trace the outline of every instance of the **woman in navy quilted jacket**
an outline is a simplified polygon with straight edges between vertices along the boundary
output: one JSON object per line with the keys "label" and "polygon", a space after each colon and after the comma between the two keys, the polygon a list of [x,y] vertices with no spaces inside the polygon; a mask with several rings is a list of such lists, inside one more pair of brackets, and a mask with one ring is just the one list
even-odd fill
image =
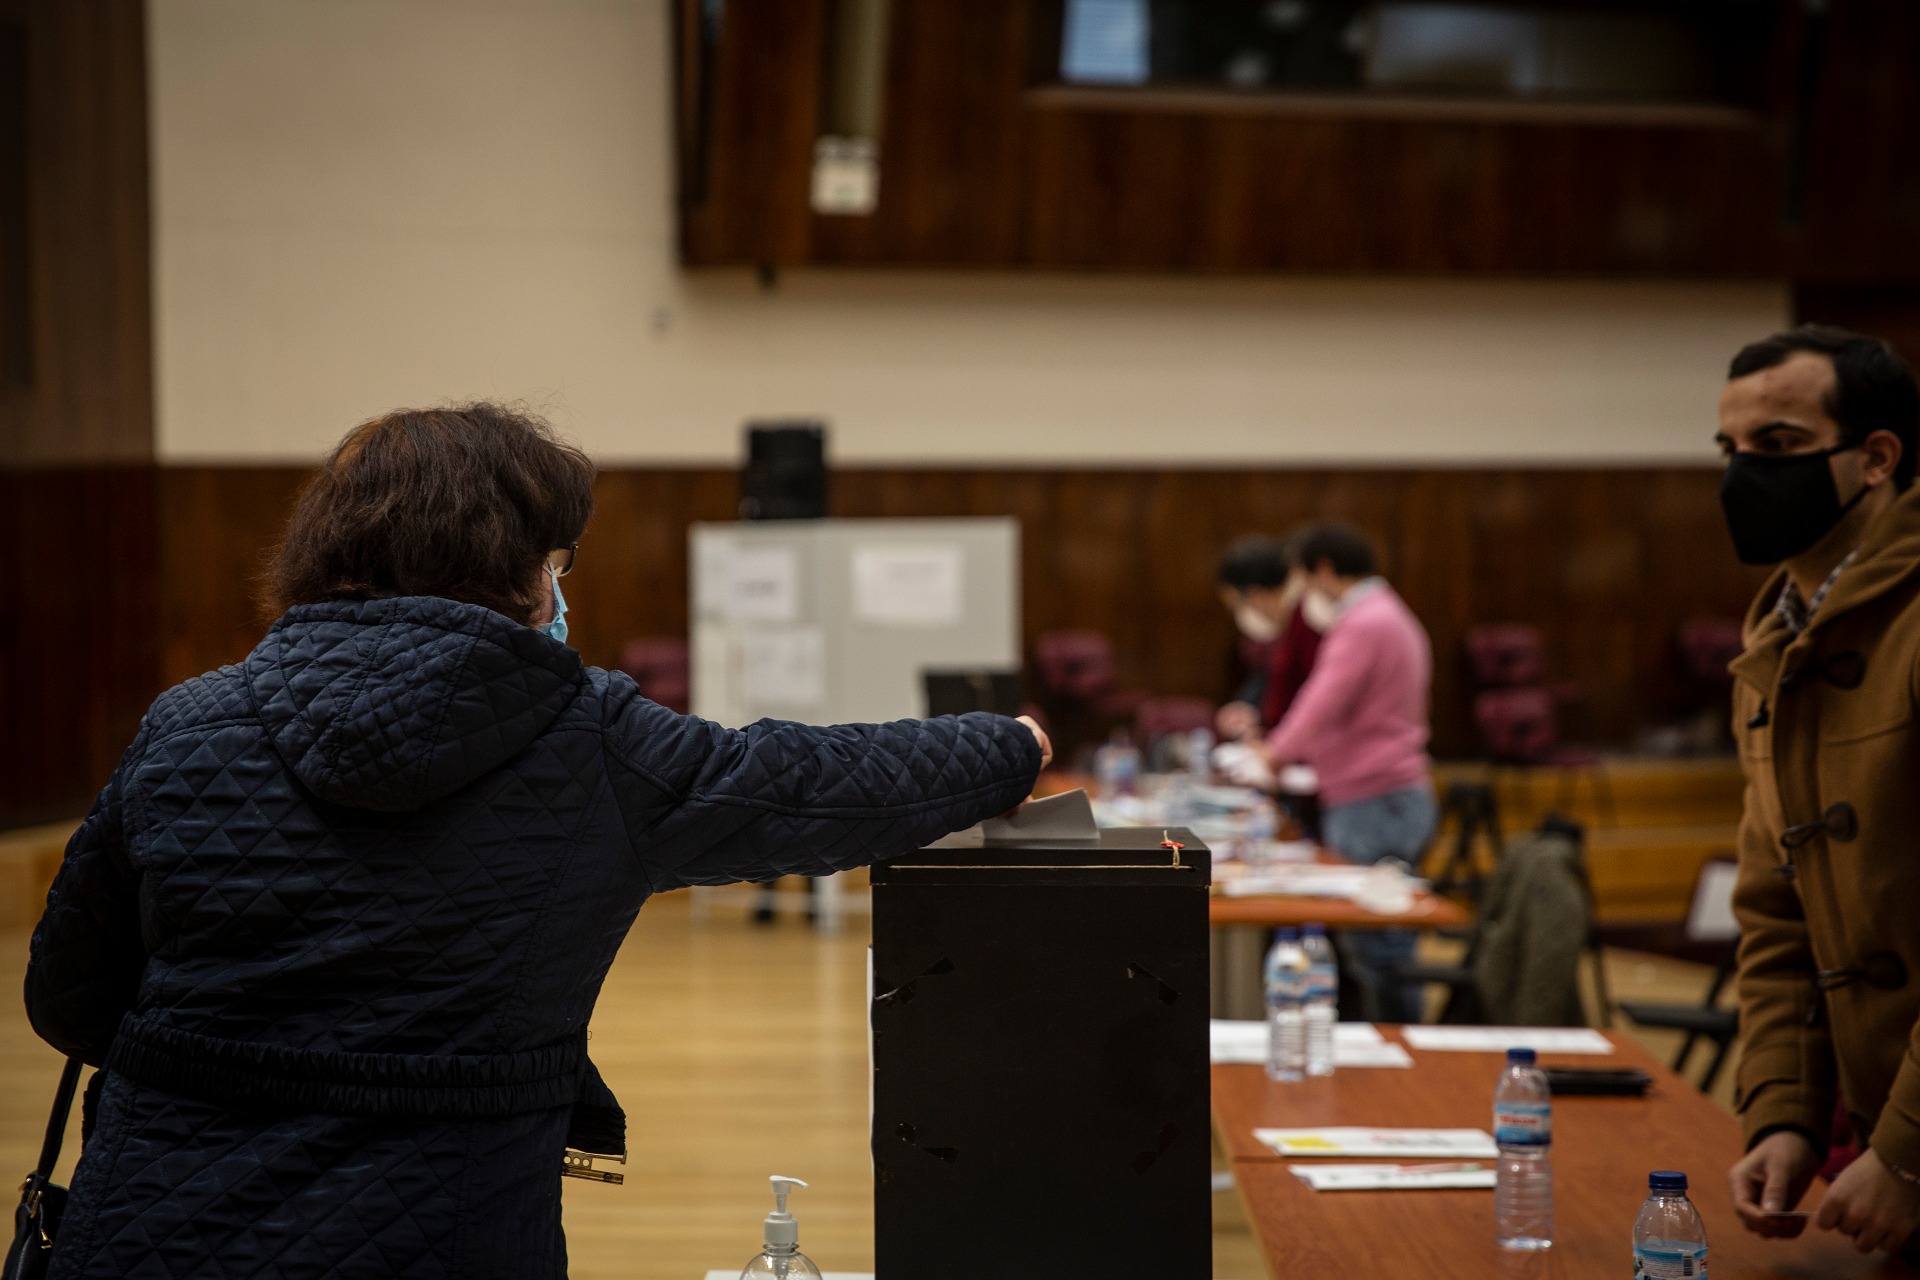
{"label": "woman in navy quilted jacket", "polygon": [[350,432],[301,497],[269,577],[283,614],[248,658],[163,693],[69,847],[32,944],[25,998],[35,1029],[56,1048],[103,1068],[89,1092],[91,1124],[51,1263],[54,1277],[560,1277],[566,1270],[559,1186],[562,1149],[623,1150],[624,1119],[586,1057],[586,1027],[607,968],[648,894],[681,886],[824,874],[896,855],[1013,806],[1027,795],[1048,751],[1037,727],[989,714],[825,728],[766,721],[736,731],[651,704],[624,675],[585,666],[566,644],[560,582],[590,515],[593,465],[535,421],[489,404],[393,413]]}

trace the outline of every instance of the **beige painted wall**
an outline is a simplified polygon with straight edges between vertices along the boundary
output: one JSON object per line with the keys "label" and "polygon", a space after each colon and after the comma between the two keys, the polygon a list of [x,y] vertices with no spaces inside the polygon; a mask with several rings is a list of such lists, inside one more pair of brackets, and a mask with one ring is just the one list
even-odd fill
{"label": "beige painted wall", "polygon": [[1779,285],[1222,280],[913,273],[794,273],[765,293],[743,274],[681,272],[673,255],[666,0],[150,0],[159,453],[164,460],[307,459],[364,416],[398,404],[495,395],[532,402],[605,462],[731,460],[744,418],[797,413],[829,418],[835,456],[848,461],[1156,463],[1710,461],[1713,399],[1731,350],[1786,320],[1787,292]]}

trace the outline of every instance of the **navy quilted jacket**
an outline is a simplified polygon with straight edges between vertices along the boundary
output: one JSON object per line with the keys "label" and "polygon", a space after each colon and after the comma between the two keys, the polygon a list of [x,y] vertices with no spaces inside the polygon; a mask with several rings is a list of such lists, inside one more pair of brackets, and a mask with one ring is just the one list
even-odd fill
{"label": "navy quilted jacket", "polygon": [[585,1029],[607,968],[647,895],[679,886],[828,873],[900,853],[1011,806],[1028,793],[1040,761],[1031,734],[1013,720],[984,715],[821,729],[769,721],[734,731],[648,703],[625,676],[583,666],[574,651],[482,607],[417,597],[293,608],[247,659],[164,693],[70,846],[33,941],[25,996],[34,1027],[57,1048],[105,1067],[53,1265],[55,1277],[545,1277],[565,1275],[558,1172],[568,1138],[601,1150],[621,1144],[616,1108],[585,1058]]}

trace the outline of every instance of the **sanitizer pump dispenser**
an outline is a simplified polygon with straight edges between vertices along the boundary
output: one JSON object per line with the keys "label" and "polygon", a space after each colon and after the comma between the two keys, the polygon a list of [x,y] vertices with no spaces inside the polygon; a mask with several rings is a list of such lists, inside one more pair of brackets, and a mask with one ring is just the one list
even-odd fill
{"label": "sanitizer pump dispenser", "polygon": [[787,1207],[787,1198],[792,1188],[808,1186],[804,1181],[775,1175],[770,1179],[777,1209],[764,1219],[764,1250],[742,1270],[741,1280],[821,1280],[821,1273],[809,1259],[798,1251],[798,1223]]}

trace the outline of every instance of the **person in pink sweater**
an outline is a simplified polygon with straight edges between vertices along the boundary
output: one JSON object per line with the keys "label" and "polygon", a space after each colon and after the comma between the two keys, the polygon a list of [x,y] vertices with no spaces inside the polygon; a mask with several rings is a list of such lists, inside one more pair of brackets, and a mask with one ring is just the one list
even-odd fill
{"label": "person in pink sweater", "polygon": [[[1369,864],[1391,857],[1416,865],[1435,831],[1436,813],[1426,749],[1430,734],[1431,645],[1422,624],[1375,570],[1374,551],[1363,533],[1345,524],[1312,525],[1298,535],[1297,556],[1308,573],[1308,589],[1331,600],[1333,619],[1322,640],[1311,674],[1265,744],[1274,767],[1304,762],[1318,774],[1324,843],[1334,852],[1352,862]],[[1378,1022],[1418,1021],[1420,988],[1392,976],[1413,960],[1415,938],[1411,931],[1353,932],[1342,940],[1351,970],[1369,1000],[1368,1015]]]}

